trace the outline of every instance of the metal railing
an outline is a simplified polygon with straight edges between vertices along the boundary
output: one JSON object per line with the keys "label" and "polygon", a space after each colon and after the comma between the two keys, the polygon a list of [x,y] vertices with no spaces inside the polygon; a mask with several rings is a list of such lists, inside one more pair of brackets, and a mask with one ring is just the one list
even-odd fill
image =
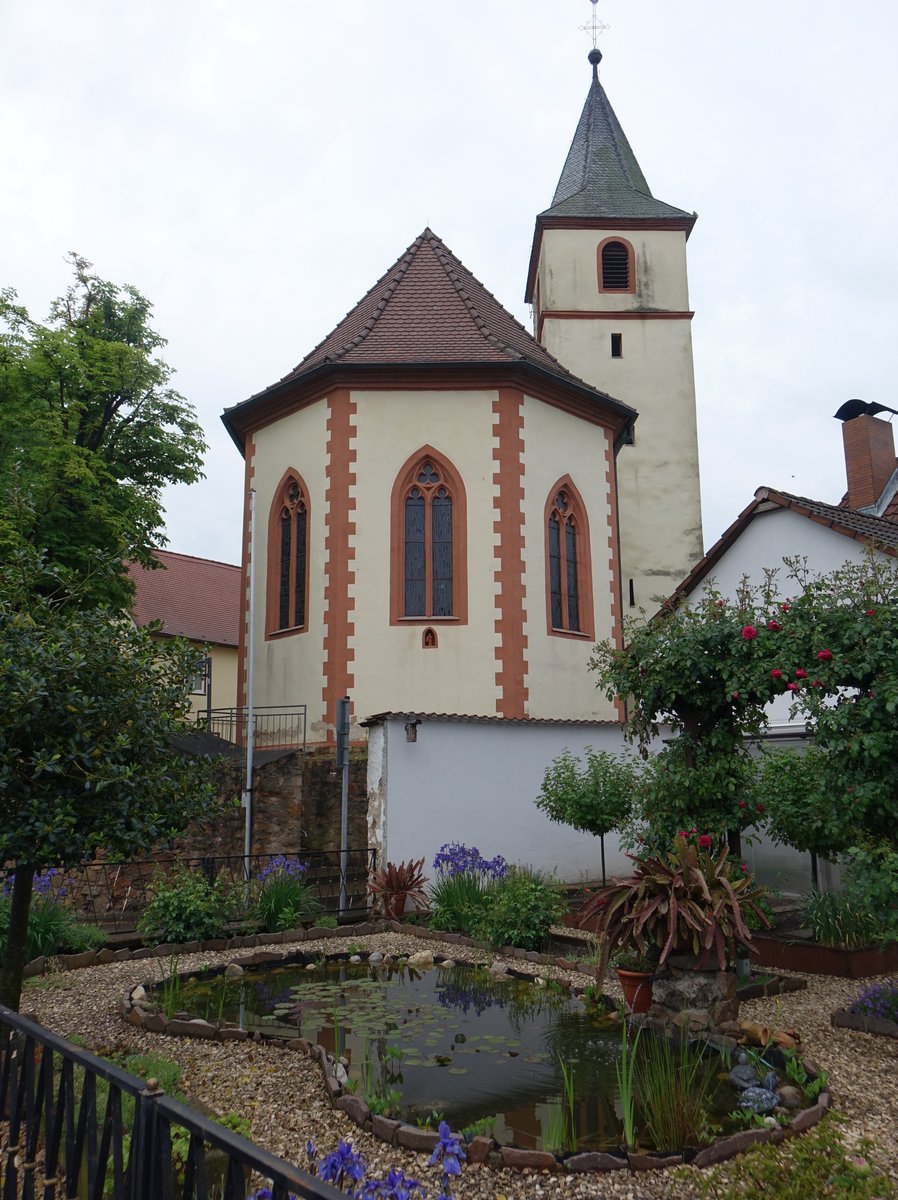
{"label": "metal railing", "polygon": [[[253,707],[254,744],[257,751],[273,749],[301,749],[305,753],[306,741],[307,705]],[[196,725],[237,746],[245,746],[248,721],[248,709],[244,707],[211,709],[196,713]]]}
{"label": "metal railing", "polygon": [[[245,856],[235,854],[224,856],[171,856],[121,861],[98,860],[54,877],[51,891],[81,920],[102,926],[108,933],[129,933],[135,930],[140,916],[153,896],[157,883],[180,868],[202,873],[211,883],[220,878],[235,894],[245,882]],[[286,856],[305,865],[304,877],[327,913],[336,913],[340,908],[341,851],[334,850],[289,852]],[[368,909],[367,882],[377,865],[377,849],[366,847],[347,851],[345,915],[364,915]],[[250,855],[250,880],[257,879],[275,856],[268,854]]]}
{"label": "metal railing", "polygon": [[[243,1200],[258,1188],[269,1186],[273,1200],[287,1200],[291,1194],[307,1200],[341,1200],[342,1192],[213,1121],[111,1063],[77,1047],[13,1011],[0,1006],[0,1192],[4,1200],[101,1200],[175,1200]],[[180,1142],[181,1151],[173,1153],[173,1142]]]}

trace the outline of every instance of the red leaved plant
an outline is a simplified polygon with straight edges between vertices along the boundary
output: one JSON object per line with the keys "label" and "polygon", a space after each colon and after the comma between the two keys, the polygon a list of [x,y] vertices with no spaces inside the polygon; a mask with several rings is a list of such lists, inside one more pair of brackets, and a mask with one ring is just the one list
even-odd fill
{"label": "red leaved plant", "polygon": [[636,865],[632,878],[595,890],[578,913],[578,925],[594,929],[601,943],[596,977],[603,980],[611,953],[619,946],[635,945],[641,954],[656,954],[659,967],[674,952],[695,954],[702,962],[714,952],[721,970],[725,970],[727,949],[733,958],[737,941],[750,950],[754,949],[745,919],[745,910],[751,910],[765,928],[770,924],[759,903],[764,893],[747,874],[733,879],[728,849],[724,846],[716,856],[683,836],[676,837],[672,849],[665,856],[630,857]]}
{"label": "red leaved plant", "polygon": [[426,895],[424,888],[427,878],[422,871],[424,861],[423,857],[418,860],[411,860],[397,864],[390,862],[375,872],[368,884],[368,889],[374,897],[374,907],[380,910],[387,919],[399,919],[405,914],[407,903],[412,902],[414,906],[425,905]]}

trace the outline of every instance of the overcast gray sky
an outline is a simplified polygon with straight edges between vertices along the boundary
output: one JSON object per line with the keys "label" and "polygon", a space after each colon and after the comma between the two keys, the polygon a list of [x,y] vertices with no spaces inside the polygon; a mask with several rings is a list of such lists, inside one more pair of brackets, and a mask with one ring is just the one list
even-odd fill
{"label": "overcast gray sky", "polygon": [[[427,224],[529,329],[523,294],[534,216],[550,202],[589,85],[589,0],[349,0],[325,4],[304,0],[161,0],[141,5],[102,0],[6,0],[0,8],[0,278],[41,319],[68,281],[63,255],[75,248],[107,279],[133,283],[151,299],[178,387],[196,406],[210,442],[205,483],[168,493],[170,549],[238,562],[243,462],[219,423],[220,412],[285,374],[323,337]],[[708,0],[601,0],[602,80],[656,197],[699,214],[689,253],[706,546],[714,541],[762,483],[833,501],[845,485],[840,428],[832,413],[850,395],[898,406],[898,238],[895,233],[898,7],[894,0],[757,0],[750,5]]]}

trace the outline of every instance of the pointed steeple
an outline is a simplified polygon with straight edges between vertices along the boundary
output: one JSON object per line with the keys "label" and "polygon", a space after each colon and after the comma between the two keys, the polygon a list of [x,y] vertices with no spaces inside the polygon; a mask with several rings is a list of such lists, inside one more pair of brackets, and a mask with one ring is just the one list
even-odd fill
{"label": "pointed steeple", "polygon": [[598,77],[598,65],[603,55],[597,48],[588,54],[593,70],[592,83],[551,205],[541,216],[586,218],[691,219],[691,214],[654,198],[633,152]]}

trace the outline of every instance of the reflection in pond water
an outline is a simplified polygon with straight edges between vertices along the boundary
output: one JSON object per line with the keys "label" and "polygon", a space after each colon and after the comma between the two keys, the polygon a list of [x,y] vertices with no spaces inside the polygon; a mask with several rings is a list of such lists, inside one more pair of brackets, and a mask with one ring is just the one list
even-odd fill
{"label": "reflection in pond water", "polygon": [[189,1012],[240,1022],[241,1027],[286,1039],[300,1037],[320,1044],[345,1063],[345,1087],[362,1097],[372,1109],[414,1123],[446,1119],[454,1130],[492,1133],[501,1143],[556,1151],[617,1148],[622,1140],[615,1068],[620,1052],[620,1029],[562,990],[508,977],[496,978],[483,969],[464,965],[417,971],[401,965],[332,961],[310,968],[301,965],[249,971],[238,980],[227,982],[220,976],[186,982],[180,1001]]}

